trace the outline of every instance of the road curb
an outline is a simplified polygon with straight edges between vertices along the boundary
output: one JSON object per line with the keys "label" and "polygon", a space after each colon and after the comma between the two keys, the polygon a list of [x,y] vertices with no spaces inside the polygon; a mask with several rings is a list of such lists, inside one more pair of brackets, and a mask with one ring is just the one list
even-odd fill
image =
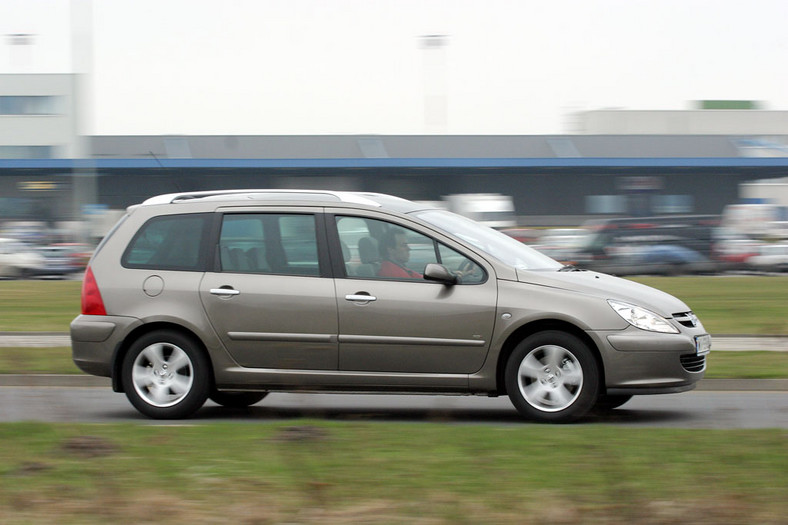
{"label": "road curb", "polygon": [[788,391],[788,379],[703,379],[698,385],[697,390],[702,391]]}
{"label": "road curb", "polygon": [[[83,388],[96,387],[112,387],[110,378],[75,374],[71,375],[65,374],[0,374],[0,387],[79,387]],[[698,385],[697,391],[788,391],[788,379],[704,379]]]}
{"label": "road curb", "polygon": [[111,378],[74,374],[0,374],[0,387],[111,387]]}

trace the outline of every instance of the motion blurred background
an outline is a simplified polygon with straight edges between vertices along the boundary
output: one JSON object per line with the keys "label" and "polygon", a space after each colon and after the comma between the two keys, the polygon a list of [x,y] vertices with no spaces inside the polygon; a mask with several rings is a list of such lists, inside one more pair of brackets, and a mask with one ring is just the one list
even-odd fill
{"label": "motion blurred background", "polygon": [[788,35],[780,25],[788,16],[788,4],[781,1],[571,1],[552,4],[515,1],[251,1],[5,0],[0,11],[0,277],[79,275],[91,250],[127,207],[160,193],[231,188],[309,188],[385,192],[443,207],[490,224],[566,263],[623,275],[782,271],[788,268],[788,75]]}

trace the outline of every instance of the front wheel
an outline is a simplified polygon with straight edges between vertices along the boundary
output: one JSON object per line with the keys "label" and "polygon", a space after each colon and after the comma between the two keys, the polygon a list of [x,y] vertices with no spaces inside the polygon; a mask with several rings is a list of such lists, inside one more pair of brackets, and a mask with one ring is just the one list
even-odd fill
{"label": "front wheel", "polygon": [[598,397],[599,385],[599,373],[596,360],[590,349],[578,338],[568,333],[559,331],[545,331],[529,336],[517,346],[508,360],[505,372],[505,381],[507,392],[515,408],[526,418],[544,422],[570,422],[581,418],[592,408]]}
{"label": "front wheel", "polygon": [[205,403],[210,389],[210,375],[208,361],[199,344],[191,338],[177,332],[168,330],[159,330],[142,336],[132,344],[124,359],[122,367],[122,381],[127,398],[138,411],[149,417],[159,419],[177,419],[189,417]]}

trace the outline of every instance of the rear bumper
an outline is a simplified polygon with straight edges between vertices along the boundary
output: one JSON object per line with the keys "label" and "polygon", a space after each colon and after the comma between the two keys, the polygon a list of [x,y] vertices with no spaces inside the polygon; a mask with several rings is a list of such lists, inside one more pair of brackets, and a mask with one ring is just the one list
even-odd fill
{"label": "rear bumper", "polygon": [[76,366],[86,373],[97,376],[112,377],[113,364],[115,353],[126,335],[136,326],[140,324],[139,319],[129,317],[80,315],[70,324],[70,331],[72,351],[72,358]]}

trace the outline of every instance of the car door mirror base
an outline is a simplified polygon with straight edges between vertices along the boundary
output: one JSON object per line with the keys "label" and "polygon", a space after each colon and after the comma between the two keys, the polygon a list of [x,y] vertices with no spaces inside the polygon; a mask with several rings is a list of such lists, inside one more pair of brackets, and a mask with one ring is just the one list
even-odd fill
{"label": "car door mirror base", "polygon": [[425,266],[424,277],[425,279],[442,283],[448,285],[452,285],[457,284],[458,280],[457,276],[452,273],[444,266],[440,264],[430,263]]}

